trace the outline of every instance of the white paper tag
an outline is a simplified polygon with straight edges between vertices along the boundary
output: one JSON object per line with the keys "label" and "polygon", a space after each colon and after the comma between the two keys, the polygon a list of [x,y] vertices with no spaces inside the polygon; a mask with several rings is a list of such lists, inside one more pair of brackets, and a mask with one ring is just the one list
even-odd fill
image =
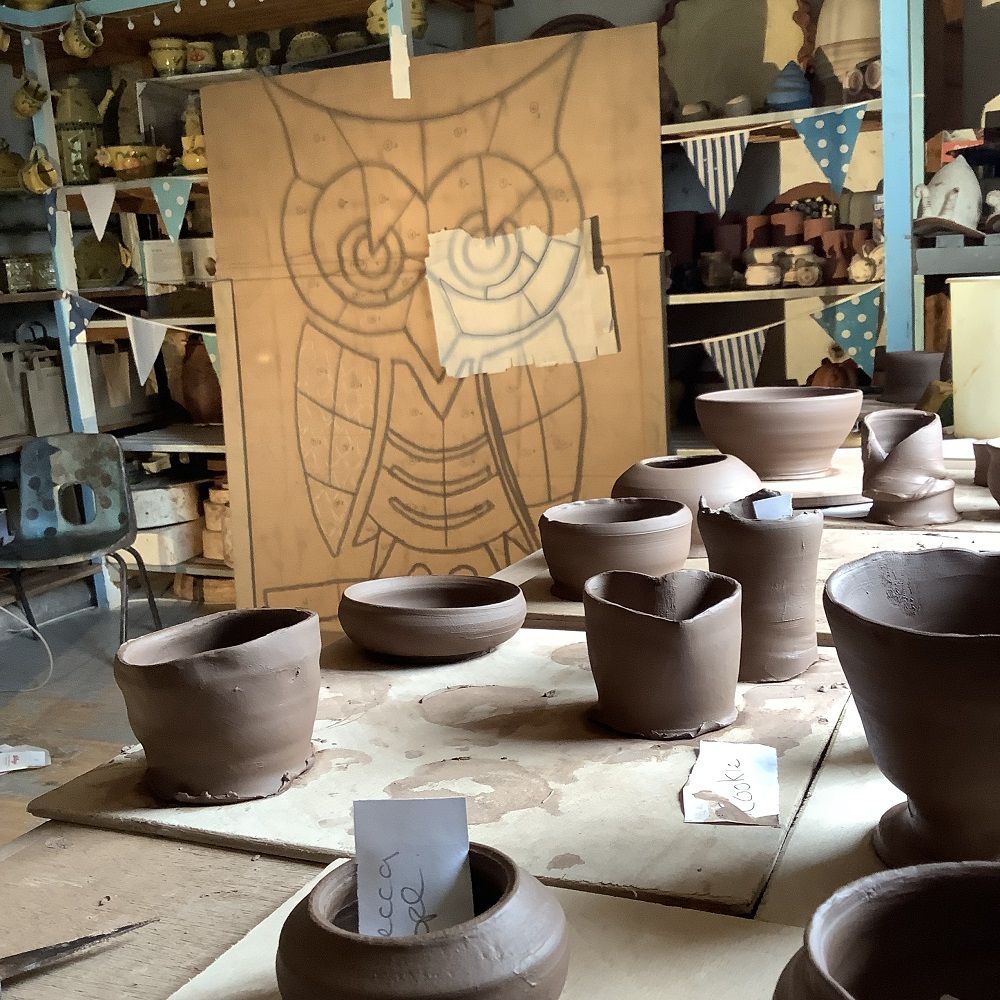
{"label": "white paper tag", "polygon": [[792,496],[788,494],[779,494],[778,496],[764,498],[753,502],[754,515],[757,520],[778,520],[792,515]]}
{"label": "white paper tag", "polygon": [[686,823],[716,823],[765,826],[779,826],[779,795],[776,750],[772,747],[754,744],[740,744],[701,740],[698,757],[683,791],[683,804]]}
{"label": "white paper tag", "polygon": [[391,25],[390,30],[389,44],[390,52],[390,68],[392,88],[393,99],[411,99],[410,70],[410,52],[407,37],[396,25]]}
{"label": "white paper tag", "polygon": [[468,856],[469,844],[465,798],[434,798],[430,799],[364,801],[354,802],[354,824],[358,874],[359,932],[364,935],[400,937],[424,934],[460,924],[475,917]]}
{"label": "white paper tag", "polygon": [[51,761],[49,752],[41,748],[23,745],[15,747],[7,744],[0,744],[0,774],[18,770],[44,767],[49,765]]}

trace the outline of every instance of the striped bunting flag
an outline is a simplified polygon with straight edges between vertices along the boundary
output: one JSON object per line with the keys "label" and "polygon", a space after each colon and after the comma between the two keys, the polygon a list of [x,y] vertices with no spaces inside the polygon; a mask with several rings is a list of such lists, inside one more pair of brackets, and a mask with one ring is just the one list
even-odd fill
{"label": "striped bunting flag", "polygon": [[724,214],[743,161],[749,139],[749,129],[683,141],[683,145],[713,206],[720,217]]}
{"label": "striped bunting flag", "polygon": [[765,331],[756,331],[743,336],[708,342],[705,346],[713,362],[729,389],[739,389],[752,388],[755,383],[765,345]]}

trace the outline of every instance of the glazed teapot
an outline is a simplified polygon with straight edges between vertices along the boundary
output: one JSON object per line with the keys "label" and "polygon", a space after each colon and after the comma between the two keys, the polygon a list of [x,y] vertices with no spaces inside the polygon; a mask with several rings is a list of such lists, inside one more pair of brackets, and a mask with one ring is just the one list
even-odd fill
{"label": "glazed teapot", "polygon": [[[982,191],[979,179],[965,158],[958,156],[951,162],[944,165],[934,176],[929,184],[918,185],[914,192],[919,200],[918,216],[915,229],[934,227],[934,223],[949,223],[966,230],[976,231],[979,224],[983,204]],[[926,225],[920,226],[922,220]]]}
{"label": "glazed teapot", "polygon": [[100,173],[95,154],[103,139],[103,122],[115,92],[109,88],[99,104],[95,105],[77,77],[70,75],[64,89],[53,94],[56,98],[55,121],[58,140],[58,152],[64,178],[67,183],[91,183],[98,180]]}

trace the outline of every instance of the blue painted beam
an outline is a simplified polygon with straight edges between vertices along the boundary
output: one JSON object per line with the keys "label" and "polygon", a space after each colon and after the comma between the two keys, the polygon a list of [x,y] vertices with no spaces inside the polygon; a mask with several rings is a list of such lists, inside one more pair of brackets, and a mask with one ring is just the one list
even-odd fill
{"label": "blue painted beam", "polygon": [[[0,22],[7,26],[27,30],[50,27],[66,23],[72,18],[74,10],[73,4],[66,4],[49,8],[41,11],[23,11],[0,4]],[[120,14],[165,4],[166,0],[85,0],[79,4],[88,17]]]}

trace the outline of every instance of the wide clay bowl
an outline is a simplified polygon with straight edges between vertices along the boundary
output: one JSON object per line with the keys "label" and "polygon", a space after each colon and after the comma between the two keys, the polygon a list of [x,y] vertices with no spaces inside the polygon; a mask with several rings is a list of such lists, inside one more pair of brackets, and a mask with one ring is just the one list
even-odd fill
{"label": "wide clay bowl", "polygon": [[997,738],[1000,698],[1000,555],[942,548],[930,551],[877,553],[837,569],[825,585],[824,606],[839,657],[853,693],[875,761],[888,779],[907,796],[907,801],[883,815],[875,835],[875,848],[886,865],[899,866],[937,861],[1000,860],[1000,796],[988,793],[1000,772],[1000,742]]}
{"label": "wide clay bowl", "polygon": [[342,596],[339,608],[340,623],[349,638],[368,652],[378,655],[415,661],[438,662],[456,661],[485,653],[510,639],[522,626],[526,613],[526,603],[520,588],[513,584],[489,578],[457,576],[408,576],[367,581],[348,587]]}
{"label": "wide clay bowl", "polygon": [[280,934],[276,962],[277,979],[282,1000],[556,1000],[562,991],[568,971],[569,949],[565,916],[554,894],[498,850],[471,843],[469,854],[476,917],[471,921],[416,936],[394,937],[366,936],[358,933],[356,864],[345,863],[323,879],[291,912]]}
{"label": "wide clay bowl", "polygon": [[554,583],[553,593],[568,600],[582,600],[584,584],[592,576],[612,570],[621,570],[660,576],[682,568],[689,555],[693,519],[690,510],[682,502],[653,498],[603,498],[564,504],[549,509],[540,517],[539,526],[543,552]]}
{"label": "wide clay bowl", "polygon": [[804,946],[793,958],[778,981],[773,1000],[931,1000],[996,997],[1000,978],[1000,924],[995,917],[1000,905],[1000,863],[926,865],[875,874],[844,887],[818,908],[806,929]]}
{"label": "wide clay bowl", "polygon": [[835,451],[842,446],[860,414],[863,393],[854,389],[811,387],[776,387],[732,390],[708,393],[696,398],[696,410],[701,427],[708,438],[721,452],[739,457],[764,480],[781,480],[819,477],[829,472]]}

